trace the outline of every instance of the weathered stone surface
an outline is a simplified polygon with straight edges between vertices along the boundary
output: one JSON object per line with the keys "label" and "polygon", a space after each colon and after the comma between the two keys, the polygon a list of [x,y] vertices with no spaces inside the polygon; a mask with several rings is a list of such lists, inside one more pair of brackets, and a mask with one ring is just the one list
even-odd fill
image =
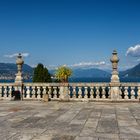
{"label": "weathered stone surface", "polygon": [[140,103],[114,103],[92,102],[48,102],[46,103],[38,101],[0,101],[1,106],[0,109],[0,140],[60,140],[140,140]]}
{"label": "weathered stone surface", "polygon": [[76,140],[98,140],[98,138],[88,137],[79,137],[79,136],[74,139]]}

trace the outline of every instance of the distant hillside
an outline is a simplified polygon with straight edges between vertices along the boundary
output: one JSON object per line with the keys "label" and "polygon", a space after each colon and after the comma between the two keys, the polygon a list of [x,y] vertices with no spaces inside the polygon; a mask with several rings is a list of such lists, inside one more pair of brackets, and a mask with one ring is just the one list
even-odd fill
{"label": "distant hillside", "polygon": [[[14,78],[16,73],[17,73],[17,68],[16,64],[12,63],[0,63],[0,78],[3,79],[4,78],[5,80],[5,77],[9,77],[9,79],[13,79]],[[23,67],[23,71],[24,77],[28,79],[29,77],[30,79],[33,73],[33,68],[26,64],[24,64]]]}
{"label": "distant hillside", "polygon": [[80,78],[84,77],[85,78],[91,78],[89,77],[93,78],[91,77],[97,77],[95,78],[100,77],[109,77],[110,75],[110,73],[106,72],[106,71],[94,68],[89,68],[91,69],[77,69],[73,70],[73,76],[71,77],[75,77],[76,79],[76,77]]}
{"label": "distant hillside", "polygon": [[[94,68],[86,69],[78,68],[80,69],[74,69],[72,70],[73,72],[72,78],[90,78],[94,77],[98,78],[101,77],[105,78],[106,77],[110,77],[110,73],[103,70],[98,69]],[[55,70],[50,70],[50,73],[53,74],[55,73]]]}
{"label": "distant hillside", "polygon": [[[111,73],[108,71],[101,70],[96,68],[92,68],[88,69],[79,68],[77,69],[73,69],[73,73],[72,78],[94,78],[92,77],[99,78],[107,78],[111,76]],[[0,63],[0,79],[14,79],[15,77],[16,72],[17,74],[17,68],[16,64],[12,63]],[[121,71],[120,73],[120,77],[129,77],[131,78],[136,77],[140,77],[140,64],[139,64],[134,67],[125,71]],[[33,71],[34,69],[30,66],[26,64],[25,65],[24,63],[23,68],[24,79],[31,79],[33,75]],[[55,72],[55,70],[49,70],[49,71],[53,76]]]}
{"label": "distant hillside", "polygon": [[139,64],[134,67],[125,71],[120,72],[120,76],[123,77],[140,77],[140,64]]}

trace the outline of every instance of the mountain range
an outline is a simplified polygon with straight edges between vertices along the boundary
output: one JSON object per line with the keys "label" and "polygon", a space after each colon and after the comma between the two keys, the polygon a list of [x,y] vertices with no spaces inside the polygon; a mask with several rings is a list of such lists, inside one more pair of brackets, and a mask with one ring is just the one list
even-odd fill
{"label": "mountain range", "polygon": [[134,67],[127,70],[123,71],[120,72],[120,77],[127,77],[131,78],[132,76],[132,78],[136,77],[140,77],[140,64],[139,64],[135,66]]}
{"label": "mountain range", "polygon": [[[15,77],[16,72],[17,74],[17,68],[16,64],[12,63],[0,63],[0,79],[14,79]],[[33,68],[26,64],[24,64],[23,67],[23,74],[25,79],[30,79],[32,77],[33,73]]]}
{"label": "mountain range", "polygon": [[[73,69],[73,73],[72,78],[90,78],[94,77],[98,78],[102,77],[100,78],[107,78],[111,76],[111,73],[108,71],[103,70],[95,68],[76,68],[78,69]],[[0,79],[14,79],[15,75],[17,72],[17,68],[16,64],[12,63],[0,63]],[[118,72],[120,73],[120,77],[140,77],[140,64],[139,64],[134,67],[130,69],[124,71]],[[27,79],[31,79],[33,75],[34,68],[33,68],[30,66],[26,64],[23,65],[23,70],[24,78]],[[49,70],[49,72],[53,75],[55,72],[55,70]]]}

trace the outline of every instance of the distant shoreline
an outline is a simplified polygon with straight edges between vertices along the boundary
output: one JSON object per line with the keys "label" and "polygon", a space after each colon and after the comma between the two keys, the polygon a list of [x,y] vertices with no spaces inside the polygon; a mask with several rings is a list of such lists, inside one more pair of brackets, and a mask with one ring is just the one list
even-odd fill
{"label": "distant shoreline", "polygon": [[[110,78],[96,78],[92,77],[94,78],[71,78],[70,77],[69,82],[73,83],[76,82],[74,83],[79,83],[82,82],[80,83],[85,82],[89,83],[98,82],[110,82]],[[126,78],[120,78],[120,82],[140,82],[140,77],[128,78],[124,77]],[[12,80],[0,80],[0,83],[13,83],[14,82],[13,78]],[[32,82],[32,80],[28,79],[30,80],[26,80],[23,82]]]}

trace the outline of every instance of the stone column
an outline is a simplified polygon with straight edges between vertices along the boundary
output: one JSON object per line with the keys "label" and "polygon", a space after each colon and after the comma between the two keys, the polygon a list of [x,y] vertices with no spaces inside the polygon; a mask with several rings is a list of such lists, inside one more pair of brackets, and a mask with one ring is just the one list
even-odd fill
{"label": "stone column", "polygon": [[24,63],[23,59],[21,54],[19,52],[19,56],[18,54],[16,62],[17,66],[17,69],[18,71],[16,75],[15,82],[17,84],[22,84],[23,82],[22,71],[22,67]]}
{"label": "stone column", "polygon": [[110,87],[111,87],[110,90],[110,95],[111,99],[115,101],[118,100],[119,100],[120,88],[120,82],[118,70],[118,65],[119,59],[117,53],[117,52],[115,49],[112,54],[112,58],[110,60],[112,64],[112,73]]}
{"label": "stone column", "polygon": [[68,83],[62,83],[60,86],[60,100],[63,101],[69,101],[69,87]]}
{"label": "stone column", "polygon": [[112,64],[112,73],[111,82],[114,83],[119,83],[120,82],[119,78],[118,74],[119,76],[118,69],[118,65],[119,59],[117,55],[117,51],[115,49],[112,54],[112,58],[110,60]]}
{"label": "stone column", "polygon": [[24,63],[24,61],[21,54],[19,53],[16,60],[17,69],[17,73],[15,79],[15,86],[16,86],[18,91],[20,92],[21,96],[21,101],[23,98],[23,92],[22,94],[23,90],[23,80],[22,71],[22,67]]}

